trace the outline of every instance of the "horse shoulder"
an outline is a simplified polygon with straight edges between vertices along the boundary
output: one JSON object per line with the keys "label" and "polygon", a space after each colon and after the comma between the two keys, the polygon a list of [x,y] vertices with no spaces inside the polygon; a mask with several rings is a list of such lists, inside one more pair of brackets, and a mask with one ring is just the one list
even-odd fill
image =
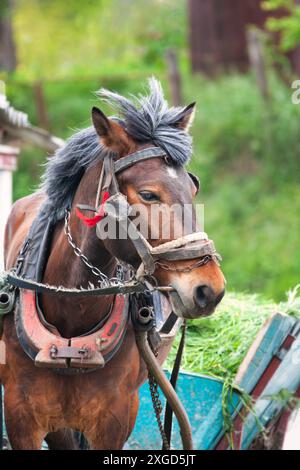
{"label": "horse shoulder", "polygon": [[35,218],[42,203],[45,198],[44,194],[39,191],[28,196],[26,196],[16,201],[13,205],[5,227],[4,246],[4,260],[6,269],[10,269],[14,264],[23,242],[34,219]]}

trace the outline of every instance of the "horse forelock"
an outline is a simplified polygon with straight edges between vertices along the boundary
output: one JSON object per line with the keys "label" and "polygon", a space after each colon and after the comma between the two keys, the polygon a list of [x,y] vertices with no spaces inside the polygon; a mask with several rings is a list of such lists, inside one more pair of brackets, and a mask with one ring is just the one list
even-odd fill
{"label": "horse forelock", "polygon": [[185,165],[189,160],[192,154],[192,137],[187,131],[180,129],[177,125],[181,118],[185,108],[181,107],[169,107],[163,93],[162,87],[159,81],[153,77],[149,79],[149,93],[144,95],[133,96],[129,99],[103,88],[98,91],[97,95],[117,112],[122,119],[127,132],[136,141],[144,143],[152,143],[160,147],[166,151],[172,162],[176,165]]}

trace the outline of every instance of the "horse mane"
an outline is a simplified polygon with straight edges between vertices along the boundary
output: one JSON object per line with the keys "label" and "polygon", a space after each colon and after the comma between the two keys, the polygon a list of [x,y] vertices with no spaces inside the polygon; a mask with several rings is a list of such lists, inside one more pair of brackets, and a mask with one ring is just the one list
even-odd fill
{"label": "horse mane", "polygon": [[[179,107],[169,107],[163,93],[162,86],[158,80],[152,77],[149,81],[149,93],[145,95],[131,96],[131,100],[120,95],[103,88],[98,91],[97,95],[117,112],[122,124],[130,136],[135,140],[142,143],[151,143],[164,149],[174,165],[183,165],[187,163],[192,153],[192,139],[188,132],[178,128],[177,124],[185,108]],[[104,157],[108,150],[101,144],[94,128],[90,127],[73,134],[67,141],[64,146],[56,151],[54,155],[48,158],[42,180],[41,189],[47,196],[44,206],[44,212],[52,216],[57,220],[63,218],[66,209],[71,205],[74,194],[86,169]]]}

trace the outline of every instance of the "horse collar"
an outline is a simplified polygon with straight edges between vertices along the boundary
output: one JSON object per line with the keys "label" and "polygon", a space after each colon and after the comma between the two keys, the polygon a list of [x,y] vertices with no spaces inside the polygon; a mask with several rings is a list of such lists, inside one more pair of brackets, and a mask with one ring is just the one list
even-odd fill
{"label": "horse collar", "polygon": [[[71,373],[92,370],[104,366],[114,355],[121,345],[125,334],[129,311],[128,296],[120,295],[115,295],[112,309],[104,324],[100,324],[97,329],[92,330],[89,334],[69,339],[61,337],[54,327],[46,323],[38,304],[38,293],[25,288],[19,288],[19,293],[15,310],[15,323],[18,338],[26,354],[34,361],[36,366],[62,369]],[[17,274],[22,276],[23,280],[41,281],[50,249],[54,225],[52,220],[45,217],[42,210],[32,224],[25,244],[19,255],[20,266],[17,270]]]}
{"label": "horse collar", "polygon": [[129,306],[128,296],[118,295],[115,296],[112,310],[106,322],[99,329],[83,336],[74,337],[70,339],[64,338],[52,332],[42,323],[38,312],[37,303],[37,294],[32,291],[20,289],[19,297],[15,315],[15,322],[18,338],[26,354],[34,361],[36,366],[58,369],[70,369],[69,372],[74,372],[92,370],[103,367],[116,353],[121,345],[124,338],[128,319]]}

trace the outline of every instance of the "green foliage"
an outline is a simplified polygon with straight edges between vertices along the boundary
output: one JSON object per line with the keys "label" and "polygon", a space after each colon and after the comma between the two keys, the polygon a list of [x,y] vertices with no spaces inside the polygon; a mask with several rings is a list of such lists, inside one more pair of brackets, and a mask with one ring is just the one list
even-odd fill
{"label": "green foliage", "polygon": [[206,176],[205,184],[212,183],[219,174],[228,169],[232,175],[244,176],[259,175],[263,172],[267,173],[271,184],[280,183],[284,180],[290,181],[292,177],[297,177],[300,149],[299,129],[300,109],[291,102],[291,90],[274,76],[270,76],[269,84],[271,99],[267,105],[262,98],[252,77],[239,75],[223,76],[215,81],[209,81],[199,77],[188,78],[185,82],[187,100],[195,99],[197,103],[197,113],[193,131],[196,141],[196,149],[199,153],[192,163],[193,167],[201,161],[201,171]]}
{"label": "green foliage", "polygon": [[10,15],[10,4],[9,0],[2,0],[0,4],[0,16],[1,18],[5,18],[8,15]]}
{"label": "green foliage", "polygon": [[174,3],[170,0],[92,0],[81,2],[74,0],[16,0],[14,19],[14,27],[18,51],[18,74],[29,79],[45,78],[50,79],[74,76],[87,77],[133,73],[140,68],[147,69],[149,74],[154,69],[163,68],[165,48],[172,46],[183,48],[186,38],[185,0],[178,0]]}
{"label": "green foliage", "polygon": [[300,267],[300,220],[296,215],[300,210],[300,190],[298,182],[300,171],[300,144],[299,133],[300,107],[291,103],[291,91],[273,76],[270,80],[270,89],[271,99],[268,105],[261,98],[253,80],[246,76],[226,76],[212,82],[199,78],[190,78],[186,83],[186,100],[195,99],[199,105],[193,130],[195,141],[195,155],[190,167],[201,177],[202,185],[201,202],[205,202],[205,229],[215,241],[218,249],[223,257],[223,267],[230,289],[253,292],[257,291],[279,300],[288,288],[299,281]]}
{"label": "green foliage", "polygon": [[279,8],[283,8],[285,10],[286,14],[279,18],[269,18],[267,22],[267,26],[270,31],[280,33],[280,43],[282,50],[286,52],[295,48],[299,44],[300,40],[300,5],[295,4],[294,0],[268,0],[263,3],[264,8],[269,11],[275,11]]}
{"label": "green foliage", "polygon": [[251,292],[263,292],[268,296],[279,300],[288,288],[299,281],[300,264],[299,245],[299,235],[300,225],[298,216],[300,209],[300,187],[295,184],[285,184],[273,190],[266,188],[267,182],[262,179],[249,181],[245,178],[227,178],[214,193],[208,195],[205,207],[206,223],[206,230],[213,237],[217,247],[223,256],[223,268],[230,289],[236,289]]}

